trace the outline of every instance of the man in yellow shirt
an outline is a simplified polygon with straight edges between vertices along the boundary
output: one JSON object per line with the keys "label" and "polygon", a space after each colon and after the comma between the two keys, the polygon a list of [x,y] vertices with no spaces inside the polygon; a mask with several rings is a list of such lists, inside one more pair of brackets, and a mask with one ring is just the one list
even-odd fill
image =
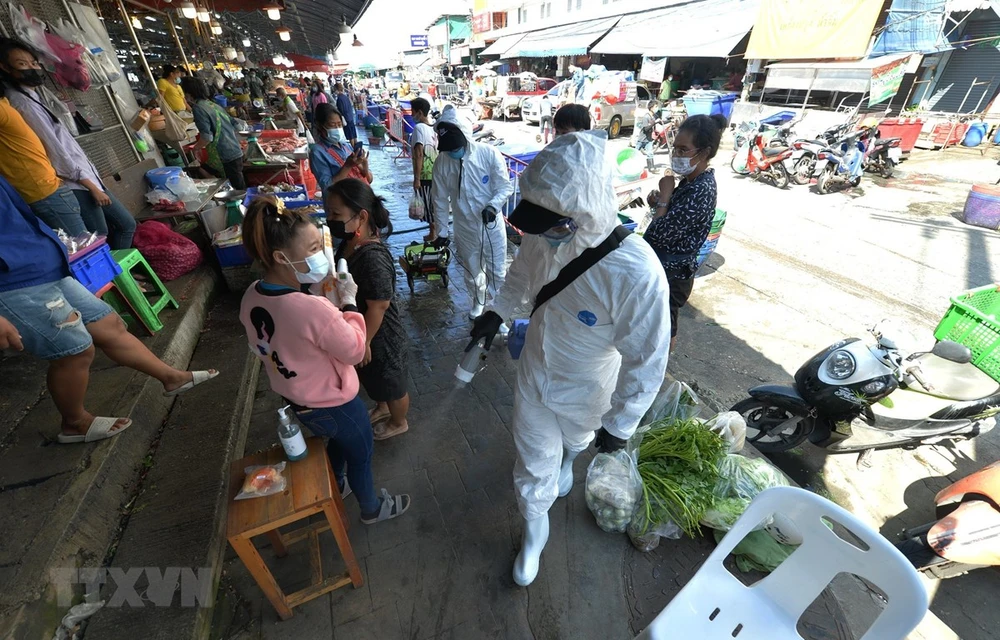
{"label": "man in yellow shirt", "polygon": [[170,109],[175,112],[190,110],[187,103],[185,95],[180,85],[180,79],[185,73],[183,68],[167,64],[163,68],[161,76],[157,82],[157,87],[164,99]]}
{"label": "man in yellow shirt", "polygon": [[14,188],[28,204],[35,215],[54,229],[63,229],[69,236],[77,236],[87,231],[80,212],[79,203],[70,189],[62,184],[47,156],[40,139],[6,98],[0,98],[0,173]]}

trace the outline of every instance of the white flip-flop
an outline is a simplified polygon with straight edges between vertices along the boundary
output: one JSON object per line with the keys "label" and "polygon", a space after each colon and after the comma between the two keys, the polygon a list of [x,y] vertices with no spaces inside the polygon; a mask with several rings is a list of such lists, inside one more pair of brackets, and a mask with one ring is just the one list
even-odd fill
{"label": "white flip-flop", "polygon": [[186,392],[192,389],[196,386],[202,383],[212,379],[219,375],[218,371],[213,372],[206,370],[192,372],[193,376],[192,381],[188,382],[174,390],[170,391],[165,391],[163,395],[167,397],[175,396]]}
{"label": "white flip-flop", "polygon": [[108,417],[96,417],[85,435],[72,435],[60,433],[57,438],[58,442],[64,444],[85,443],[94,442],[116,436],[127,429],[132,425],[132,420],[127,418],[125,424],[117,429],[114,428],[120,418]]}

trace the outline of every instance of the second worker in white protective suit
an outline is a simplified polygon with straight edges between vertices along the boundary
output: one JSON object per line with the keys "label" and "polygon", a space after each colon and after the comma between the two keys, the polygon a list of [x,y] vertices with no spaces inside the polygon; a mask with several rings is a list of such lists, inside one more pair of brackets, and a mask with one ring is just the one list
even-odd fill
{"label": "second worker in white protective suit", "polygon": [[495,147],[473,141],[471,130],[452,105],[447,105],[434,127],[438,137],[438,157],[435,161],[431,194],[436,215],[434,221],[439,242],[449,236],[447,213],[450,209],[454,218],[454,246],[473,305],[469,315],[473,319],[483,313],[489,289],[495,294],[504,283],[506,272],[506,229],[500,212],[514,190],[502,155]]}
{"label": "second worker in white protective suit", "polygon": [[510,216],[511,224],[526,232],[503,287],[487,312],[475,320],[472,337],[492,341],[502,321],[509,320],[522,303],[537,304],[540,290],[558,277],[563,267],[594,247],[611,251],[533,311],[519,362],[512,427],[517,453],[514,480],[517,501],[525,523],[522,546],[513,569],[514,582],[525,587],[535,579],[549,529],[548,512],[557,497],[568,495],[573,488],[573,460],[589,445],[598,431],[598,447],[603,451],[622,449],[653,401],[664,378],[670,343],[669,288],[663,269],[649,245],[640,238],[618,229],[617,204],[605,155],[606,135],[603,131],[586,131],[559,136],[540,153],[521,175],[522,201]]}

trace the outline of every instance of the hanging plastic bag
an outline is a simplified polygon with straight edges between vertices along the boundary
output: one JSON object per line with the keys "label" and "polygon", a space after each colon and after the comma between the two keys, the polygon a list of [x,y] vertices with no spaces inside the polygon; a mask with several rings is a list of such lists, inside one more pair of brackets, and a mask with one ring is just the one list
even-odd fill
{"label": "hanging plastic bag", "polygon": [[721,413],[717,415],[706,423],[705,427],[721,436],[729,445],[728,452],[732,454],[742,451],[745,443],[746,426],[746,422],[738,412],[730,411]]}
{"label": "hanging plastic bag", "polygon": [[591,462],[588,468],[585,486],[585,499],[588,507],[602,530],[612,533],[622,533],[626,531],[642,493],[642,481],[638,471],[634,452],[623,449],[612,453],[598,453]]}
{"label": "hanging plastic bag", "polygon": [[169,142],[184,142],[188,140],[187,129],[187,123],[168,107],[165,100],[160,93],[160,98],[159,102],[161,106],[160,111],[164,119],[164,128],[158,132],[162,138]]}
{"label": "hanging plastic bag", "polygon": [[79,132],[74,115],[70,110],[64,101],[45,85],[41,85],[35,89],[39,99],[48,110],[59,119],[59,121],[67,127],[73,136],[78,136]]}
{"label": "hanging plastic bag", "polygon": [[419,195],[415,194],[410,199],[408,207],[409,217],[415,220],[425,220],[425,212],[423,200]]}
{"label": "hanging plastic bag", "polygon": [[678,381],[667,382],[666,380],[640,424],[644,425],[664,419],[671,419],[681,421],[689,420],[697,416],[701,412],[702,404],[696,393],[685,383]]}
{"label": "hanging plastic bag", "polygon": [[245,468],[246,477],[240,492],[235,496],[236,500],[262,497],[283,492],[287,486],[287,481],[282,473],[286,465],[285,461],[274,465],[249,466]]}
{"label": "hanging plastic bag", "polygon": [[43,59],[39,60],[47,70],[52,71],[60,60],[58,55],[50,49],[46,36],[46,24],[29,14],[23,7],[15,6],[12,2],[8,2],[8,9],[16,36],[25,43],[31,45]]}
{"label": "hanging plastic bag", "polygon": [[57,55],[58,59],[55,65],[54,78],[59,84],[71,87],[79,91],[86,91],[91,88],[91,81],[88,68],[83,58],[85,49],[82,45],[66,40],[56,33],[47,33],[45,37],[50,49]]}
{"label": "hanging plastic bag", "polygon": [[[702,525],[722,531],[729,531],[757,494],[766,489],[777,486],[787,486],[788,482],[784,475],[765,459],[753,459],[737,454],[729,454],[719,464],[719,477],[713,490],[716,500],[712,507],[706,511],[701,520]],[[771,523],[769,519],[756,528],[758,529]]]}

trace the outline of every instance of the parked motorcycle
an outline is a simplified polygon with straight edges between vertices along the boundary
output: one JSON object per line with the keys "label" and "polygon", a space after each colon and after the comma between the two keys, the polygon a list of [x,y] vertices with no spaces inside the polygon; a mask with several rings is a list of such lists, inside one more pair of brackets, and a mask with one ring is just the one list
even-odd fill
{"label": "parked motorcycle", "polygon": [[795,374],[794,386],[767,385],[749,389],[750,397],[732,407],[747,420],[747,440],[762,452],[778,452],[792,449],[806,440],[837,453],[915,446],[944,439],[969,439],[994,428],[1000,409],[1000,384],[971,364],[972,354],[966,346],[948,341],[939,341],[929,353],[906,354],[884,330],[885,323],[880,323],[870,330],[875,339],[875,344],[867,345],[858,338],[846,339],[829,346],[805,363]]}
{"label": "parked motorcycle", "polygon": [[841,142],[839,146],[829,146],[819,153],[815,171],[817,175],[817,189],[820,194],[828,194],[836,185],[849,185],[855,187],[860,184],[864,168],[864,157],[865,145],[859,139],[860,134],[856,132],[850,135]]}
{"label": "parked motorcycle", "polygon": [[902,160],[901,137],[880,138],[880,132],[876,126],[865,140],[866,150],[864,157],[864,170],[877,173],[886,179],[893,176],[895,166]]}
{"label": "parked motorcycle", "polygon": [[814,139],[799,138],[788,142],[787,145],[795,149],[791,158],[787,163],[791,181],[799,185],[807,185],[817,173],[816,168],[819,158],[819,154],[828,147],[836,147],[850,127],[849,122],[826,130]]}
{"label": "parked motorcycle", "polygon": [[902,532],[903,540],[896,545],[918,571],[931,578],[945,579],[961,575],[978,568],[1000,565],[1000,461],[993,463],[940,491],[934,498],[936,508],[936,521]]}
{"label": "parked motorcycle", "polygon": [[782,146],[765,146],[763,132],[763,126],[759,126],[756,135],[748,139],[747,143],[736,151],[731,162],[731,167],[734,172],[743,175],[750,175],[756,179],[766,175],[778,189],[783,189],[788,186],[789,176],[784,163],[792,154],[792,149]]}

